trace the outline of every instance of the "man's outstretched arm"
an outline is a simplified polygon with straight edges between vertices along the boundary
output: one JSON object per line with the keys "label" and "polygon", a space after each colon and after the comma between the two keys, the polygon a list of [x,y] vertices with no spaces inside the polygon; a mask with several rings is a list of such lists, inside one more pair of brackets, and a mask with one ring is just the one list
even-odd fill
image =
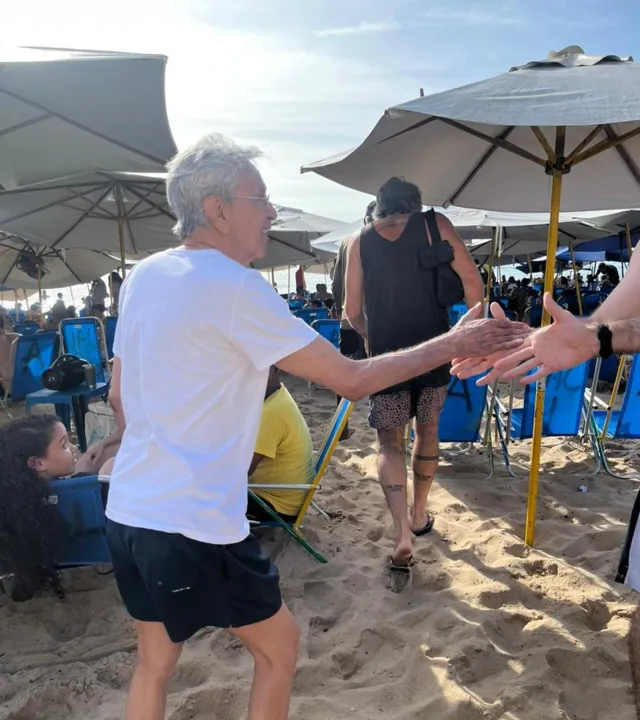
{"label": "man's outstretched arm", "polygon": [[322,338],[318,338],[305,347],[277,362],[278,367],[285,371],[332,389],[338,394],[351,400],[356,400],[439,367],[458,355],[475,356],[490,351],[517,349],[529,332],[529,328],[521,323],[512,323],[506,320],[479,320],[483,308],[478,304],[448,333],[409,349],[374,357],[366,360],[356,361],[345,358],[329,343]]}
{"label": "man's outstretched arm", "polygon": [[640,293],[637,289],[640,284],[640,250],[633,253],[627,272],[619,284],[588,320],[602,324],[630,318],[640,317]]}

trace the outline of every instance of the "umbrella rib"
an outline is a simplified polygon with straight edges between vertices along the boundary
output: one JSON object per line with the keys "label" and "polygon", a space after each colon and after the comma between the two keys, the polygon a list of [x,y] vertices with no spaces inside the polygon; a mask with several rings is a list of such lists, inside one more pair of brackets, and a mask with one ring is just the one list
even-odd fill
{"label": "umbrella rib", "polygon": [[[493,144],[485,153],[462,183],[448,199],[445,204],[445,207],[450,204],[454,204],[456,200],[483,167],[497,150],[498,146]],[[515,126],[509,126],[503,131],[499,137],[500,139],[505,140],[515,128]]]}
{"label": "umbrella rib", "polygon": [[539,126],[531,126],[531,129],[540,144],[545,151],[547,155],[549,162],[555,163],[556,159],[555,153],[553,149],[545,136]]}
{"label": "umbrella rib", "polygon": [[600,123],[590,131],[587,135],[574,149],[566,158],[566,164],[571,165],[576,157],[581,152],[585,149],[600,132],[604,128]]}
{"label": "umbrella rib", "polygon": [[508,151],[543,167],[546,167],[547,161],[528,151],[512,143],[503,140],[499,137],[493,137],[457,121],[448,118],[441,117],[437,118],[442,122],[491,144],[496,146],[501,149]]}
{"label": "umbrella rib", "polygon": [[[6,224],[38,213],[42,211],[58,205],[63,206],[70,198],[63,198],[61,199],[57,199],[52,202],[11,217],[7,218],[1,220],[2,224]],[[10,194],[11,191],[1,193],[2,197]],[[54,189],[66,189],[64,185]],[[92,191],[91,189],[82,194],[85,195]],[[14,192],[19,193],[22,189],[18,189]],[[53,188],[45,188],[48,190]],[[29,190],[25,190],[25,192],[29,192]],[[42,189],[38,190],[42,192]]]}
{"label": "umbrella rib", "polygon": [[[155,201],[146,198],[146,202],[152,207],[156,209],[160,214],[163,214],[175,221],[176,219],[173,213],[164,208],[160,205],[156,204]],[[142,199],[141,194],[136,190],[132,188],[129,188],[132,193],[138,197]]]}
{"label": "umbrella rib", "polygon": [[[623,144],[615,144],[615,148],[627,168],[634,179],[637,185],[640,185],[640,170],[637,164],[629,154],[626,148]],[[606,125],[604,128],[606,134],[609,139],[613,141],[617,140],[618,136],[610,125]]]}
{"label": "umbrella rib", "polygon": [[60,251],[54,248],[54,254],[58,257],[71,273],[75,277],[79,284],[83,283],[81,279],[74,271],[60,252]]}
{"label": "umbrella rib", "polygon": [[156,157],[153,155],[142,150],[134,148],[111,137],[74,120],[69,117],[46,106],[21,95],[8,90],[5,88],[1,88],[4,93],[33,107],[51,115],[69,124],[94,136],[111,143],[123,149],[162,165],[166,164],[166,159]]}
{"label": "umbrella rib", "polygon": [[[10,133],[18,131],[35,124],[39,123],[52,117],[50,113],[46,113],[6,128],[0,130],[0,137],[1,137]],[[0,87],[0,92],[5,92],[1,89]]]}
{"label": "umbrella rib", "polygon": [[640,126],[638,126],[633,129],[619,136],[615,136],[615,140],[611,140],[607,138],[601,141],[594,146],[580,154],[577,155],[573,160],[573,165],[583,162],[600,153],[618,145],[640,134]]}
{"label": "umbrella rib", "polygon": [[68,228],[55,242],[51,244],[51,247],[54,248],[72,232],[89,214],[95,207],[101,203],[103,199],[107,196],[111,189],[110,186],[97,201],[93,205],[91,208],[81,215],[81,217]]}

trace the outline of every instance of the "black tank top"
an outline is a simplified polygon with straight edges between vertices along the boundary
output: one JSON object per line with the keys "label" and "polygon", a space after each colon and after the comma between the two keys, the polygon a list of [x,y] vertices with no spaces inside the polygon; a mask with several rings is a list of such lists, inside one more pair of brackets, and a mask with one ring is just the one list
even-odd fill
{"label": "black tank top", "polygon": [[[448,309],[441,307],[437,302],[434,284],[434,267],[437,263],[427,236],[424,214],[416,213],[410,216],[403,231],[397,240],[389,241],[380,236],[373,226],[362,229],[360,240],[360,254],[364,280],[364,303],[367,319],[369,354],[373,356],[414,346],[445,333],[450,329]],[[448,364],[414,379],[382,391],[386,393],[402,390],[418,391],[426,387],[442,387],[448,384],[450,377]]]}

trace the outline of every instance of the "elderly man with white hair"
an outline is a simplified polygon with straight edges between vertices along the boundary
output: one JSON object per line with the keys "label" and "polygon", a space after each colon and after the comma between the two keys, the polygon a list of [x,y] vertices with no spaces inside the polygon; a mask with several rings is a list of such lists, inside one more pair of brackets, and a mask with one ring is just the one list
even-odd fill
{"label": "elderly man with white hair", "polygon": [[[270,365],[275,365],[354,400],[439,366],[455,357],[519,347],[528,328],[505,321],[479,320],[480,307],[474,308],[455,331],[408,350],[361,361],[348,360],[289,311],[288,307],[250,263],[265,254],[270,226],[276,215],[255,162],[259,151],[240,147],[218,135],[210,135],[178,154],[168,165],[167,196],[177,218],[175,231],[182,244],[137,264],[122,286],[110,399],[123,440],[113,471],[107,510],[110,551],[119,591],[130,615],[137,621],[138,659],[127,704],[128,720],[159,720],[164,717],[168,685],[185,641],[204,626],[226,627],[253,655],[255,667],[248,720],[284,720],[287,716],[299,642],[298,627],[280,595],[278,571],[262,553],[246,522],[247,476],[256,440]],[[185,316],[182,307],[204,307],[205,311]],[[178,335],[167,336],[167,327],[179,328]]]}

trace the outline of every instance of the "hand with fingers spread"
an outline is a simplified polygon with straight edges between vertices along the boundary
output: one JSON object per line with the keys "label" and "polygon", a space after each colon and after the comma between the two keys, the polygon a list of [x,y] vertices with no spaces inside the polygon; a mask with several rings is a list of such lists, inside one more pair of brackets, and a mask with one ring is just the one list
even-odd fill
{"label": "hand with fingers spread", "polygon": [[[560,307],[549,294],[545,294],[543,305],[553,320],[553,324],[538,330],[530,336],[526,346],[496,362],[492,372],[477,384],[487,384],[498,379],[508,380],[520,376],[522,384],[529,384],[554,372],[571,368],[596,356],[599,351],[599,344],[596,325],[590,325]],[[534,374],[525,375],[535,368],[539,368]]]}
{"label": "hand with fingers spread", "polygon": [[[477,357],[462,355],[452,361],[451,374],[463,379],[479,375],[494,367],[495,363],[513,353],[513,349],[501,349],[492,352],[490,346],[485,346],[482,356]],[[505,323],[509,323],[503,308],[499,303],[493,302],[491,306],[491,312],[495,320]],[[520,345],[521,350],[528,345],[532,330],[527,326],[520,323],[511,323],[511,325],[527,328]],[[460,324],[476,318],[469,317],[477,308],[473,308],[460,320]]]}
{"label": "hand with fingers spread", "polygon": [[475,307],[471,308],[451,330],[451,337],[455,340],[456,356],[467,358],[483,358],[500,353],[506,353],[511,352],[522,347],[523,343],[530,333],[530,328],[522,323],[509,321],[505,318],[491,319],[482,319],[482,304],[478,303]]}

